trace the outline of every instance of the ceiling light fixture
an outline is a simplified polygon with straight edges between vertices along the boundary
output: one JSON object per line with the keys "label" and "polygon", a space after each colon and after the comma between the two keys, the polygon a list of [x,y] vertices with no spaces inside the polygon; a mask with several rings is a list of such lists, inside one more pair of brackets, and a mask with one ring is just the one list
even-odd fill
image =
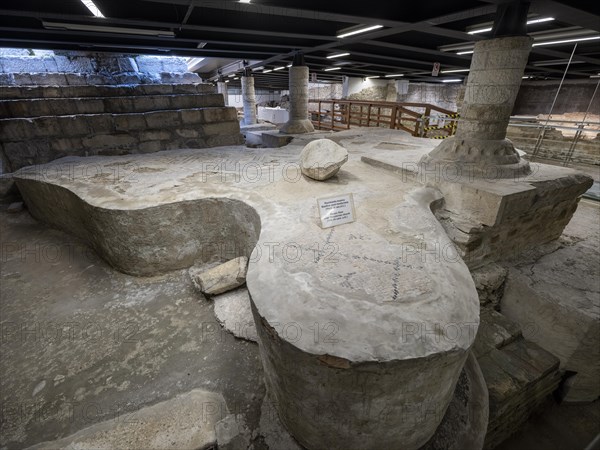
{"label": "ceiling light fixture", "polygon": [[366,77],[366,79],[376,79],[381,77],[379,76],[370,76]]}
{"label": "ceiling light fixture", "polygon": [[282,66],[278,67],[272,70],[277,71],[282,70],[286,67],[285,66]]}
{"label": "ceiling light fixture", "polygon": [[95,17],[104,18],[106,17],[101,13],[101,12],[98,7],[94,4],[92,0],[81,0],[81,1],[90,11]]}
{"label": "ceiling light fixture", "polygon": [[54,30],[86,31],[93,32],[113,33],[120,34],[140,35],[175,38],[175,34],[171,31],[128,28],[106,26],[86,25],[82,24],[66,23],[52,22],[42,21],[44,28]]}
{"label": "ceiling light fixture", "polygon": [[442,83],[448,83],[461,82],[464,80],[460,79],[444,79],[440,81],[444,82]]}
{"label": "ceiling light fixture", "polygon": [[340,70],[342,68],[340,67],[336,67],[332,68],[324,69],[325,72]]}
{"label": "ceiling light fixture", "polygon": [[249,4],[251,3],[251,0],[239,0],[240,3]]}
{"label": "ceiling light fixture", "polygon": [[384,76],[387,78],[397,77],[401,77],[405,75],[403,74],[389,74]]}
{"label": "ceiling light fixture", "polygon": [[468,51],[464,51],[458,52],[455,54],[460,55],[473,54],[474,51],[472,50]]}
{"label": "ceiling light fixture", "polygon": [[292,67],[292,66],[291,62],[290,64],[289,64],[285,67],[290,68]]}
{"label": "ceiling light fixture", "polygon": [[[545,17],[547,18],[542,18],[529,20],[527,21],[527,25],[541,23],[556,20],[552,17]],[[469,31],[468,30],[468,34],[476,34],[481,33],[488,32],[492,30],[492,29],[491,25],[490,27],[481,28]]]}
{"label": "ceiling light fixture", "polygon": [[[365,28],[360,28],[352,31],[348,31],[344,33],[337,36],[337,38],[341,39],[344,38],[358,34],[364,33],[378,29],[383,28],[383,25],[372,25],[374,26],[369,26]],[[344,31],[346,30],[342,30],[340,31]]]}
{"label": "ceiling light fixture", "polygon": [[555,45],[576,42],[588,41],[591,40],[596,40],[600,39],[600,35],[598,36],[594,36],[579,38],[561,40],[555,41],[541,42],[533,43],[532,46],[533,46]]}
{"label": "ceiling light fixture", "polygon": [[266,69],[268,70],[264,70],[263,73],[269,73],[273,71],[272,69]]}
{"label": "ceiling light fixture", "polygon": [[333,59],[341,57],[348,56],[351,54],[347,52],[345,53],[341,53],[328,56],[327,55],[327,59]]}
{"label": "ceiling light fixture", "polygon": [[450,70],[442,70],[441,73],[455,73],[464,72],[468,72],[471,70],[469,69],[454,69]]}

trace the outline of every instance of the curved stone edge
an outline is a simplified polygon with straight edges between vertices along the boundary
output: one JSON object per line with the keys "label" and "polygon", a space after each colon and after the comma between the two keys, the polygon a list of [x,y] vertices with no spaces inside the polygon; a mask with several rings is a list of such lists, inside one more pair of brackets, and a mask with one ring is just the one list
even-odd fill
{"label": "curved stone edge", "polygon": [[453,395],[460,373],[455,371],[455,367],[463,367],[468,355],[458,351],[407,360],[353,363],[337,356],[308,354],[278,336],[277,332],[258,312],[251,295],[251,305],[257,330],[260,354],[265,375],[265,384],[273,399],[281,422],[295,439],[307,448],[351,449],[359,438],[366,449],[394,448],[401,441],[405,450],[417,450],[429,440],[442,420]]}
{"label": "curved stone edge", "polygon": [[[471,353],[468,358],[459,378],[453,397],[441,423],[430,440],[418,450],[482,450],[488,425],[489,411],[489,401],[487,388],[480,368],[475,356]],[[277,411],[275,402],[268,391],[263,400],[258,434],[263,437],[270,448],[284,448],[294,450],[302,449],[295,439],[290,435],[283,425]]]}
{"label": "curved stone edge", "polygon": [[[261,220],[255,209],[242,201],[223,197],[181,201],[137,209],[108,209],[92,205],[67,188],[46,182],[16,176],[15,180],[32,216],[42,222],[76,236],[85,241],[104,259],[119,271],[136,276],[151,276],[174,270],[190,267],[197,261],[204,262],[222,261],[240,256],[249,257],[259,238],[261,227]],[[204,217],[208,220],[198,220]]]}

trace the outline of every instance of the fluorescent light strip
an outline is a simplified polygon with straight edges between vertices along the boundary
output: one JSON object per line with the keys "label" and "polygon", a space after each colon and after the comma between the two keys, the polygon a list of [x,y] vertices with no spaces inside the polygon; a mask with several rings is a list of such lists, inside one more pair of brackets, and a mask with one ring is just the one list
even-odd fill
{"label": "fluorescent light strip", "polygon": [[342,53],[333,55],[327,56],[327,59],[332,59],[341,57],[348,56],[351,54],[347,52],[346,53]]}
{"label": "fluorescent light strip", "polygon": [[468,72],[471,70],[469,69],[455,69],[451,70],[442,70],[441,73],[455,73],[464,72]]}
{"label": "fluorescent light strip", "polygon": [[263,73],[269,73],[273,71],[272,69],[266,69],[268,70],[264,70]]}
{"label": "fluorescent light strip", "polygon": [[403,74],[388,74],[390,75],[385,75],[386,78],[399,77],[401,77],[405,75]]}
{"label": "fluorescent light strip", "polygon": [[77,31],[102,32],[109,33],[124,34],[141,35],[173,38],[176,34],[171,31],[155,30],[132,28],[128,28],[105,26],[89,25],[69,23],[48,22],[42,21],[44,28],[49,29],[53,29]]}
{"label": "fluorescent light strip", "polygon": [[546,22],[556,20],[552,17],[545,17],[547,18],[533,19],[528,21],[527,24],[534,24]]}
{"label": "fluorescent light strip", "polygon": [[464,80],[460,79],[442,79],[444,80],[440,80],[444,83],[463,82],[462,81]]}
{"label": "fluorescent light strip", "polygon": [[292,67],[292,64],[289,64],[285,67],[290,68]]}
{"label": "fluorescent light strip", "polygon": [[469,51],[467,51],[457,52],[457,55],[462,55],[471,54],[475,51],[471,50]]}
{"label": "fluorescent light strip", "polygon": [[342,68],[338,67],[334,67],[336,68],[332,68],[324,69],[325,72],[326,70],[326,72],[339,70]]}
{"label": "fluorescent light strip", "polygon": [[478,30],[469,31],[468,34],[476,34],[481,33],[488,32],[492,30],[492,27],[485,27],[487,28],[476,29]]}
{"label": "fluorescent light strip", "polygon": [[106,17],[101,13],[101,12],[98,7],[94,4],[92,0],[81,0],[81,1],[89,10],[95,17],[104,18]]}
{"label": "fluorescent light strip", "polygon": [[600,36],[592,36],[590,37],[578,38],[562,40],[554,41],[543,42],[533,43],[532,46],[556,45],[559,44],[577,42],[593,40],[597,40],[600,39]]}
{"label": "fluorescent light strip", "polygon": [[381,77],[379,76],[370,76],[366,77],[366,79],[376,79]]}
{"label": "fluorescent light strip", "polygon": [[251,0],[239,0],[240,3],[249,4],[251,3]]}
{"label": "fluorescent light strip", "polygon": [[383,25],[374,25],[364,28],[363,28],[345,33],[337,36],[337,38],[343,38],[358,34],[367,32],[382,28],[383,28]]}
{"label": "fluorescent light strip", "polygon": [[[547,18],[534,19],[527,21],[527,25],[535,24],[540,23],[551,21],[555,20],[554,19],[553,17],[545,17]],[[468,32],[468,34],[476,34],[481,33],[488,32],[492,30],[492,27],[485,27],[487,28],[483,28],[474,30]]]}
{"label": "fluorescent light strip", "polygon": [[283,70],[285,67],[286,66],[281,66],[276,68],[272,69],[275,71]]}

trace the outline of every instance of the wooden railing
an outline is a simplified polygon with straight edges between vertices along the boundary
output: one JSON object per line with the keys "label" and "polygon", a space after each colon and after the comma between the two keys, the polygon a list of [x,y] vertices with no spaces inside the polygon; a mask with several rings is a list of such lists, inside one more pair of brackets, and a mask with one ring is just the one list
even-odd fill
{"label": "wooden railing", "polygon": [[[456,127],[452,126],[438,127],[429,125],[433,113],[438,113],[436,119],[456,125],[457,113],[431,104],[423,103],[404,103],[330,99],[328,100],[309,100],[309,108],[312,122],[317,130],[347,130],[352,126],[381,127],[404,130],[415,136],[427,137],[428,131],[437,130],[437,135],[441,131],[443,138],[454,134]],[[317,105],[316,109],[310,107]]]}

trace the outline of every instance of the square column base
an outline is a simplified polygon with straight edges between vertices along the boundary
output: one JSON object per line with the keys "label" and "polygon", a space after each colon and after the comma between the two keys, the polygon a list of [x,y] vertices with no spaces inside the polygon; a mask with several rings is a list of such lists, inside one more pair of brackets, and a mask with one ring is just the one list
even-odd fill
{"label": "square column base", "polygon": [[593,184],[592,178],[571,169],[541,164],[532,164],[532,173],[525,176],[506,179],[487,179],[474,177],[469,174],[444,173],[444,169],[428,170],[418,162],[419,150],[403,154],[397,152],[381,153],[376,157],[362,157],[363,162],[398,173],[405,180],[415,181],[439,189],[444,197],[434,212],[457,247],[463,259],[471,270],[491,262],[517,256],[524,251],[558,238],[573,216],[580,198]]}

